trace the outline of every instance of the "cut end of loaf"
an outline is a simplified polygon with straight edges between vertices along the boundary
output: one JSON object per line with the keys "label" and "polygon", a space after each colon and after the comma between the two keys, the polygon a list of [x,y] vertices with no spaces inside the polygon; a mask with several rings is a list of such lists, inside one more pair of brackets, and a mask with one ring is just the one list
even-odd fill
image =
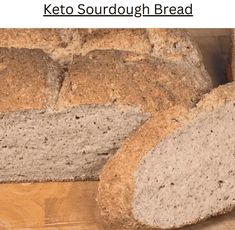
{"label": "cut end of loaf", "polygon": [[187,125],[177,131],[161,142],[143,158],[134,175],[135,184],[134,197],[132,205],[134,218],[140,222],[149,226],[164,229],[177,228],[194,223],[212,216],[218,215],[227,212],[235,207],[235,138],[234,134],[235,126],[235,100],[209,112],[203,112],[195,119]]}
{"label": "cut end of loaf", "polygon": [[78,108],[69,108],[60,112],[30,111],[6,113],[0,115],[0,182],[42,181],[53,181],[98,179],[98,175],[100,170],[107,160],[120,146],[122,142],[132,131],[136,129],[148,118],[148,114],[143,114],[140,110],[134,107],[125,106],[121,107],[115,106],[81,106]]}

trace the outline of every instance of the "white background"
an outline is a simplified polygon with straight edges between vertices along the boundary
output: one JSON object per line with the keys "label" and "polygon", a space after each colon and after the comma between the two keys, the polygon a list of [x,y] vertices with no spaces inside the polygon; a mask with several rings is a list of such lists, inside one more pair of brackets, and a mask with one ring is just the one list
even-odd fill
{"label": "white background", "polygon": [[[136,0],[87,0],[1,0],[0,5],[0,28],[8,28],[6,27],[16,28],[71,28],[75,27],[80,28],[113,28],[117,27],[130,28],[138,27],[147,28],[151,27],[166,28],[235,28],[235,13],[234,0],[185,0],[161,0],[157,1],[149,0],[142,1]],[[109,5],[116,3],[119,5],[135,5],[142,4],[153,5],[158,3],[166,5],[174,5],[176,6],[193,4],[193,11],[194,17],[160,17],[150,18],[146,17],[142,18],[129,18],[111,17],[105,18],[99,17],[65,17],[43,17],[43,6],[46,2],[48,4],[50,3],[56,5],[71,5],[76,6],[81,3],[88,5]]]}

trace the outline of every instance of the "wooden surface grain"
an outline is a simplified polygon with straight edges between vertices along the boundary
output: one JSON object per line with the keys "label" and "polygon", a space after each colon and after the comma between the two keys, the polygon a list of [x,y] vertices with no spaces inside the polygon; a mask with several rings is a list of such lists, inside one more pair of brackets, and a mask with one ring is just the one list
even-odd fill
{"label": "wooden surface grain", "polygon": [[[0,229],[3,230],[9,229],[18,230],[74,230],[101,230],[99,216],[95,200],[98,182],[68,182],[58,183],[54,183],[18,184],[0,184]],[[218,217],[212,218],[205,222],[194,226],[187,227],[181,230],[235,230],[235,210],[232,213]]]}
{"label": "wooden surface grain", "polygon": [[[0,184],[0,230],[12,229],[15,230],[75,230],[100,230],[101,228],[99,224],[100,220],[95,200],[98,182],[63,182],[63,183],[9,184]],[[195,39],[201,49],[208,72],[213,76],[214,84],[217,85],[226,82],[226,73],[229,44],[229,36],[230,30],[225,29],[221,30],[217,29],[209,30],[190,29],[189,31]],[[235,210],[232,213],[218,217],[212,218],[205,222],[194,226],[187,227],[181,230],[235,230]]]}
{"label": "wooden surface grain", "polygon": [[65,182],[61,183],[38,183],[32,184],[28,183],[24,184],[0,184],[0,229],[46,229],[48,230],[61,229],[93,230],[98,230],[96,217],[97,215],[97,209],[95,200],[97,187],[97,182]]}

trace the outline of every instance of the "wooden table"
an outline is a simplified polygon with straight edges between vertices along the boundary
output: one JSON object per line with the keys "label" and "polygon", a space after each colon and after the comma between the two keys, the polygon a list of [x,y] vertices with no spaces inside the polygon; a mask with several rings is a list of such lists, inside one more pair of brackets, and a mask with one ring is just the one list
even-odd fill
{"label": "wooden table", "polygon": [[43,183],[29,184],[31,183],[23,184],[0,184],[0,229],[22,229],[59,230],[98,230],[97,223],[97,209],[95,200],[98,182],[74,182],[72,183],[65,182],[61,183]]}
{"label": "wooden table", "polygon": [[[29,229],[36,230],[101,230],[100,225],[98,228],[99,217],[95,199],[98,182],[64,182],[62,183],[52,183],[18,184],[0,185],[0,229],[29,230]],[[227,215],[213,218],[204,223],[191,227],[183,228],[186,230],[235,230],[235,211]]]}

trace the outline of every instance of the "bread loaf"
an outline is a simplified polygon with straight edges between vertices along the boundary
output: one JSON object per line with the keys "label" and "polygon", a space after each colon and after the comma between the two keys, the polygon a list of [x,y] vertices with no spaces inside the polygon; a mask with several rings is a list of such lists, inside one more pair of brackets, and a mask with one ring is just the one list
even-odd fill
{"label": "bread loaf", "polygon": [[183,69],[174,63],[162,61],[151,56],[115,50],[99,50],[91,52],[84,56],[77,56],[66,74],[44,53],[38,50],[18,49],[11,49],[1,48],[0,53],[2,58],[0,77],[2,87],[0,91],[1,96],[0,106],[1,110],[0,129],[1,150],[0,163],[0,182],[13,181],[80,180],[97,179],[101,168],[110,156],[114,154],[121,145],[122,141],[138,128],[156,112],[171,107],[176,104],[180,104],[190,107],[194,105],[204,93],[212,87],[208,76],[200,87],[201,75],[188,75],[188,70]]}
{"label": "bread loaf", "polygon": [[[97,179],[100,171],[105,162],[119,149],[124,139],[137,130],[145,122],[161,110],[165,110],[175,105],[190,107],[194,106],[201,96],[211,90],[211,79],[204,70],[204,66],[188,62],[183,51],[185,46],[189,46],[192,42],[190,37],[182,31],[151,30],[151,38],[157,46],[152,45],[149,38],[150,30],[141,29],[129,30],[115,30],[39,29],[32,30],[8,29],[0,29],[0,46],[5,48],[0,48],[1,62],[0,80],[1,84],[0,94],[1,132],[1,162],[0,181],[82,180]],[[157,54],[158,39],[163,39],[166,46],[171,46],[172,42],[170,38],[174,33],[174,39],[181,45],[175,49],[169,48],[169,58],[163,58],[163,54],[168,50],[161,46],[162,51]],[[196,46],[192,45],[196,56],[200,56]],[[182,56],[178,48],[182,50]]]}
{"label": "bread loaf", "polygon": [[235,207],[235,169],[234,146],[235,140],[233,136],[234,129],[235,99],[235,84],[232,83],[214,90],[208,95],[189,113],[176,107],[157,114],[153,123],[147,122],[134,134],[127,139],[117,153],[105,166],[102,172],[98,196],[98,201],[108,229],[168,229],[177,228],[198,222],[207,218],[228,212]]}

